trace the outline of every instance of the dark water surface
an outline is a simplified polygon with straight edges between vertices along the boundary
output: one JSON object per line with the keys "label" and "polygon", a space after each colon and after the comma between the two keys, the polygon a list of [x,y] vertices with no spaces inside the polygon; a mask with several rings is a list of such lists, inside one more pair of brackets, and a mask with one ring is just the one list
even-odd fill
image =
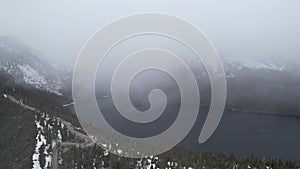
{"label": "dark water surface", "polygon": [[[217,129],[211,138],[206,142],[202,144],[198,144],[198,138],[207,115],[208,107],[200,107],[199,114],[196,123],[190,132],[180,145],[186,148],[198,151],[203,151],[215,153],[224,153],[248,156],[254,155],[260,157],[266,157],[279,158],[287,160],[297,160],[300,164],[300,116],[289,116],[248,112],[237,112],[225,110],[223,117]],[[154,89],[160,89],[164,91],[168,100],[165,111],[158,119],[150,123],[143,124],[139,123],[135,123],[130,121],[119,114],[114,105],[110,92],[110,80],[105,79],[101,79],[96,83],[97,99],[98,104],[105,118],[113,128],[122,133],[131,137],[145,138],[156,135],[168,129],[176,119],[180,106],[180,90],[173,78],[166,74],[156,70],[142,72],[134,78],[130,87],[129,95],[132,102],[136,109],[143,111],[147,110],[150,106],[148,99],[148,94]],[[102,95],[107,95],[107,98],[103,99]],[[159,78],[159,84],[155,79]]]}
{"label": "dark water surface", "polygon": [[181,145],[187,148],[198,151],[204,151],[216,153],[231,153],[239,155],[266,157],[278,158],[300,162],[300,116],[289,116],[269,114],[265,114],[250,112],[241,112],[225,111],[222,119],[217,129],[212,137],[208,141],[203,144],[196,143],[202,128],[202,126],[206,116],[207,108],[201,108],[200,112],[205,112],[199,114],[198,121],[187,137],[183,141]]}
{"label": "dark water surface", "polygon": [[[300,164],[300,116],[277,115],[273,114],[266,114],[251,112],[225,111],[217,129],[209,140],[202,144],[198,144],[198,138],[207,115],[208,108],[204,107],[200,107],[199,114],[194,126],[185,139],[181,142],[179,146],[196,151],[231,154],[247,156],[251,156],[279,158],[287,160],[295,160]],[[134,124],[123,119],[118,114],[109,98],[107,101],[102,101],[102,109],[109,123],[118,131],[132,137],[146,137],[158,134],[168,128],[177,117],[179,105],[177,106],[166,106],[168,107],[160,118],[153,122],[145,124]],[[105,104],[105,102],[109,102],[109,104]]]}

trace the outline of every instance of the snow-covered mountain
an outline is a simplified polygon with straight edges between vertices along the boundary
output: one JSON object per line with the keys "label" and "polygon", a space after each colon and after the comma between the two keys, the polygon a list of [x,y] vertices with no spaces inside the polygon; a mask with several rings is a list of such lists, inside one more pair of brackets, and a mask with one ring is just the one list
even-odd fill
{"label": "snow-covered mountain", "polygon": [[[227,93],[226,108],[231,109],[258,112],[270,112],[282,114],[299,114],[300,110],[300,83],[299,68],[294,64],[289,62],[283,57],[268,57],[262,56],[250,57],[246,56],[236,57],[227,53],[221,53],[220,55],[225,71],[227,82]],[[206,105],[210,105],[210,87],[208,75],[205,69],[196,65],[196,61],[190,61],[194,68],[198,70],[196,76],[198,80],[202,104]]]}
{"label": "snow-covered mountain", "polygon": [[5,73],[13,77],[16,83],[21,84],[25,84],[33,86],[39,89],[44,90],[58,95],[62,95],[60,91],[62,87],[62,79],[60,75],[63,69],[57,66],[53,66],[54,64],[38,56],[41,55],[21,41],[13,37],[8,36],[4,36],[0,38],[0,72]]}
{"label": "snow-covered mountain", "polygon": [[256,70],[269,70],[285,72],[292,71],[292,66],[287,63],[284,59],[276,57],[266,57],[260,58],[250,57],[246,57],[240,56],[242,57],[236,57],[224,55],[222,55],[222,59],[224,64],[225,69],[229,70],[234,69],[240,70],[244,68],[246,68]]}

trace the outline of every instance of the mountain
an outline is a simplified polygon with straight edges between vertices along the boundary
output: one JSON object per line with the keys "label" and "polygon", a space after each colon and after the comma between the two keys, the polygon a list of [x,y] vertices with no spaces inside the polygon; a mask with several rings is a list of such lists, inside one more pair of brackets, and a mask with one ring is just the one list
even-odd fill
{"label": "mountain", "polygon": [[259,59],[254,57],[245,57],[241,56],[239,57],[229,56],[225,54],[226,55],[222,55],[222,58],[225,65],[225,68],[227,68],[227,70],[234,68],[237,69],[247,68],[255,70],[268,70],[279,71],[283,72],[292,71],[294,68],[283,59],[282,58],[274,57],[264,57]]}
{"label": "mountain", "polygon": [[[249,111],[274,113],[283,114],[299,114],[300,110],[300,79],[298,73],[298,69],[285,61],[281,58],[275,57],[265,57],[260,59],[249,57],[233,57],[229,53],[221,54],[227,80],[227,98],[226,109]],[[16,84],[20,85],[29,86],[58,95],[63,95],[69,101],[63,101],[65,104],[71,100],[71,71],[47,60],[40,54],[16,38],[4,36],[0,38],[0,73],[12,77]],[[191,64],[199,84],[199,88],[201,95],[201,105],[209,105],[211,97],[210,86],[208,77],[204,67],[193,61]],[[140,92],[139,88],[141,89],[149,88],[149,84],[146,80],[142,78],[142,83],[137,86],[136,90],[132,94],[138,96],[145,92]],[[157,83],[161,83],[159,78],[157,79],[151,79],[151,81],[157,80]],[[168,91],[174,93],[173,88],[169,87]],[[178,103],[175,100],[174,104]]]}
{"label": "mountain", "polygon": [[[262,58],[243,56],[237,57],[225,52],[220,54],[226,76],[227,88],[226,109],[243,111],[282,114],[296,115],[300,115],[300,82],[299,69],[294,62],[294,64],[289,62],[282,57],[260,57]],[[203,65],[199,64],[196,60],[188,60],[195,74],[198,81],[201,97],[201,104],[208,106],[210,105],[211,97],[211,90],[208,75]]]}
{"label": "mountain", "polygon": [[227,78],[227,108],[233,109],[237,109],[245,111],[265,112],[269,113],[288,114],[299,114],[300,108],[299,104],[300,100],[300,79],[297,72],[297,68],[288,63],[283,59],[274,57],[258,59],[243,57],[236,58],[227,56],[222,56],[224,66]]}
{"label": "mountain", "polygon": [[57,66],[49,61],[43,59],[39,53],[28,46],[23,42],[13,37],[8,36],[0,37],[0,72],[12,76],[17,84],[23,84],[27,85],[59,95],[61,95],[61,90],[63,83],[63,79],[61,74],[66,71],[64,67]]}
{"label": "mountain", "polygon": [[[70,112],[67,108],[63,108],[63,104],[69,103],[70,91],[70,71],[41,58],[39,53],[35,51],[22,42],[12,37],[0,37],[0,132],[2,136],[0,140],[0,168],[56,168],[109,168],[113,169],[124,168],[246,168],[299,168],[295,161],[287,161],[268,158],[252,158],[221,154],[216,155],[209,153],[190,152],[179,147],[158,156],[141,159],[122,158],[108,152],[105,147],[111,147],[112,142],[101,148],[87,141],[85,133],[81,128],[76,116]],[[236,109],[266,111],[277,113],[286,113],[290,114],[299,112],[300,108],[298,104],[300,94],[299,81],[293,73],[293,68],[263,68],[251,67],[241,62],[230,61],[224,62],[228,85],[227,108]],[[204,85],[204,91],[207,96],[204,100],[209,101],[208,85]],[[198,78],[202,81],[205,76],[205,70],[201,69]],[[288,104],[283,104],[285,99],[290,99]],[[119,154],[126,153],[120,150]]]}

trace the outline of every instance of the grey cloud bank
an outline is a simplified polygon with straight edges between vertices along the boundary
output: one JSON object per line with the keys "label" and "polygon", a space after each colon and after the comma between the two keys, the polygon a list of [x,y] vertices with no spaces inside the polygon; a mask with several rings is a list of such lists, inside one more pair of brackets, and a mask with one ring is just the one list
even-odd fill
{"label": "grey cloud bank", "polygon": [[152,1],[83,1],[40,1],[36,0],[26,1],[20,1],[0,0],[0,35],[11,35],[19,38],[46,56],[65,64],[73,67],[80,50],[85,42],[95,31],[114,20],[118,18],[136,13],[149,12],[157,12],[166,13],[178,16],[185,19],[200,28],[212,41],[220,53],[234,57],[240,57],[261,59],[267,57],[277,57],[286,59],[288,62],[299,63],[300,25],[299,19],[300,13],[300,1],[295,0],[287,1],[278,0],[254,1],[219,1],[215,0],[209,1],[160,1],[156,0]]}

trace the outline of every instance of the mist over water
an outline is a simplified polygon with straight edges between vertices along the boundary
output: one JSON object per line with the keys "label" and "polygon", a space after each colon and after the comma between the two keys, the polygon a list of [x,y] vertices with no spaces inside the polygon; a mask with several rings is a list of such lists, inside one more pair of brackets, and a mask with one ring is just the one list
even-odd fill
{"label": "mist over water", "polygon": [[[167,163],[168,168],[212,168],[213,165],[228,166],[218,168],[275,168],[279,166],[296,165],[293,160],[300,164],[299,142],[300,120],[300,21],[300,0],[285,1],[281,0],[229,0],[225,1],[213,0],[205,1],[151,0],[128,1],[114,0],[105,1],[93,0],[42,1],[38,0],[23,1],[9,0],[0,0],[0,123],[3,129],[0,141],[3,150],[0,154],[0,168],[15,168],[19,162],[35,167],[38,162],[41,167],[46,160],[45,168],[60,166],[75,168],[90,163],[89,168],[115,168],[134,167],[135,163],[137,168],[155,168],[153,163]],[[132,34],[121,40],[123,34],[135,32],[140,30],[155,31]],[[4,163],[13,167],[2,167]],[[166,168],[160,164],[155,167]],[[175,37],[181,37],[182,42]],[[106,56],[99,56],[100,52]]]}

